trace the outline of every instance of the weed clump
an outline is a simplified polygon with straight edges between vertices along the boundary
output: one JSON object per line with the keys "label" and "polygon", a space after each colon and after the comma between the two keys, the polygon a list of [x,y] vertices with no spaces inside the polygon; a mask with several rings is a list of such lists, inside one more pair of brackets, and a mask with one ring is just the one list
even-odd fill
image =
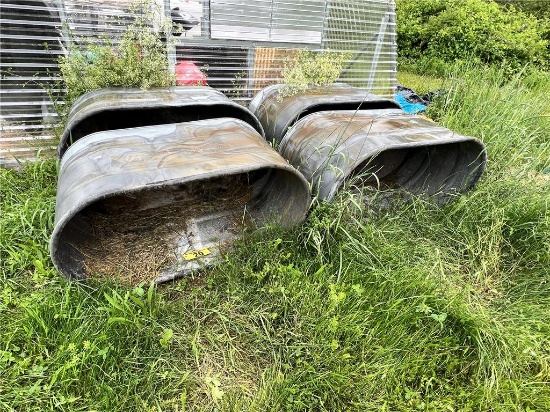
{"label": "weed clump", "polygon": [[351,53],[346,53],[326,51],[318,53],[305,50],[299,50],[291,60],[286,60],[285,65],[281,73],[284,85],[280,93],[280,97],[291,96],[305,91],[311,86],[323,87],[334,83],[339,77],[343,69],[344,65],[351,57]]}
{"label": "weed clump", "polygon": [[[62,80],[66,88],[66,93],[64,97],[65,106],[67,111],[78,97],[93,90],[110,87],[135,87],[146,89],[153,87],[167,87],[175,84],[175,77],[168,67],[167,47],[166,40],[163,36],[170,31],[171,22],[166,21],[159,7],[155,6],[151,0],[135,0],[130,9],[134,19],[119,36],[98,38],[94,37],[75,40],[68,51],[68,55],[59,57],[59,64]],[[152,29],[157,26],[157,30]]]}

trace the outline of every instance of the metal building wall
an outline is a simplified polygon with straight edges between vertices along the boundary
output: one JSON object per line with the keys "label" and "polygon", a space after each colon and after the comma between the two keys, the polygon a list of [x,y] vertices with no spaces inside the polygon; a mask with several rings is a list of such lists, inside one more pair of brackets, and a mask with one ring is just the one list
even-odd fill
{"label": "metal building wall", "polygon": [[[382,96],[392,95],[396,73],[395,10],[394,0],[156,0],[165,11],[178,7],[180,11],[193,15],[201,22],[186,31],[178,40],[175,52],[169,59],[172,65],[182,61],[192,61],[206,74],[209,85],[223,92],[245,106],[261,88],[281,81],[281,71],[297,50],[306,49],[317,51],[327,50],[350,53],[351,58],[346,63],[340,80]],[[57,58],[66,53],[75,38],[106,36],[116,41],[128,21],[134,19],[129,9],[132,0],[1,0],[0,21],[0,166],[17,166],[18,160],[33,159],[39,149],[44,152],[55,144],[51,126],[57,119],[55,107],[49,97],[58,95],[60,86]]]}

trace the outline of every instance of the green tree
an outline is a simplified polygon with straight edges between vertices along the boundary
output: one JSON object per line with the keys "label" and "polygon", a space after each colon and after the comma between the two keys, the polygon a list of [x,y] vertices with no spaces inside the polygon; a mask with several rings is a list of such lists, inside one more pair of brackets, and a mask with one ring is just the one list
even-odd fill
{"label": "green tree", "polygon": [[550,2],[547,0],[494,0],[500,5],[507,8],[511,7],[531,14],[538,18],[545,17],[550,18]]}
{"label": "green tree", "polygon": [[484,64],[505,66],[514,72],[529,64],[543,69],[549,66],[548,38],[546,34],[544,21],[512,7],[505,9],[493,1],[475,0],[398,0],[398,24],[397,28],[400,57],[406,60],[438,59],[448,63],[458,60],[476,60]]}

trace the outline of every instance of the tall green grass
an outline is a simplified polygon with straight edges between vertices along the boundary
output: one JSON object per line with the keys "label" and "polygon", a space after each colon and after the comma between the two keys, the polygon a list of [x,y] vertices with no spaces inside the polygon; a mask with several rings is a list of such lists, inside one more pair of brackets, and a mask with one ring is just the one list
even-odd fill
{"label": "tall green grass", "polygon": [[290,232],[276,228],[247,236],[216,268],[155,290],[146,285],[130,288],[115,284],[69,283],[58,276],[48,259],[47,243],[52,227],[56,172],[54,162],[38,162],[19,172],[2,170],[0,333],[0,410],[64,410],[179,411],[185,410],[326,411],[348,410],[427,411],[544,411],[550,408],[550,202],[547,95],[543,81],[503,80],[498,74],[465,69],[444,86],[447,92],[427,113],[458,132],[480,137],[486,143],[489,159],[485,175],[475,189],[441,208],[421,198],[375,211],[356,193],[344,193],[332,204],[317,207],[302,226]]}

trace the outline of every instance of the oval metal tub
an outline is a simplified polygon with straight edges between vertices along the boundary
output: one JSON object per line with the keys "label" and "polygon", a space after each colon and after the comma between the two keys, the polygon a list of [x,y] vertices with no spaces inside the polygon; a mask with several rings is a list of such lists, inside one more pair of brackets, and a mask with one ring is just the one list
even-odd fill
{"label": "oval metal tub", "polygon": [[387,191],[383,202],[391,201],[392,196],[403,196],[407,193],[432,196],[441,204],[454,194],[467,191],[479,180],[485,168],[486,154],[484,144],[476,138],[460,135],[429,120],[415,115],[408,115],[400,110],[386,109],[369,111],[328,111],[314,113],[302,119],[289,130],[279,147],[279,152],[309,180],[318,199],[330,201],[343,186],[345,182],[353,181],[356,186],[371,187]]}
{"label": "oval metal tub", "polygon": [[213,118],[230,117],[242,120],[250,125],[263,136],[262,126],[250,111],[227,98],[224,94],[212,88],[205,86],[183,86],[179,87],[152,89],[146,90],[127,88],[121,88],[103,89],[90,92],[80,97],[73,105],[70,111],[66,127],[60,139],[58,150],[59,158],[63,155],[70,145],[83,137],[96,132],[126,128],[193,121]]}
{"label": "oval metal tub", "polygon": [[182,275],[206,262],[220,250],[242,235],[244,230],[265,225],[268,221],[288,227],[299,224],[305,217],[311,201],[308,182],[275,151],[269,145],[252,126],[238,119],[222,118],[199,121],[125,129],[95,133],[74,143],[66,152],[60,164],[54,231],[50,242],[52,262],[65,277],[81,279],[92,273],[96,276],[115,277],[130,283],[146,280],[166,281]]}
{"label": "oval metal tub", "polygon": [[260,91],[250,103],[249,108],[256,116],[264,128],[266,140],[280,143],[288,129],[300,119],[314,112],[333,110],[350,110],[399,109],[399,105],[392,100],[383,98],[369,93],[362,89],[356,88],[343,83],[336,83],[326,87],[312,87],[305,92],[292,95],[285,95],[284,90],[285,84],[280,84],[269,86]]}

